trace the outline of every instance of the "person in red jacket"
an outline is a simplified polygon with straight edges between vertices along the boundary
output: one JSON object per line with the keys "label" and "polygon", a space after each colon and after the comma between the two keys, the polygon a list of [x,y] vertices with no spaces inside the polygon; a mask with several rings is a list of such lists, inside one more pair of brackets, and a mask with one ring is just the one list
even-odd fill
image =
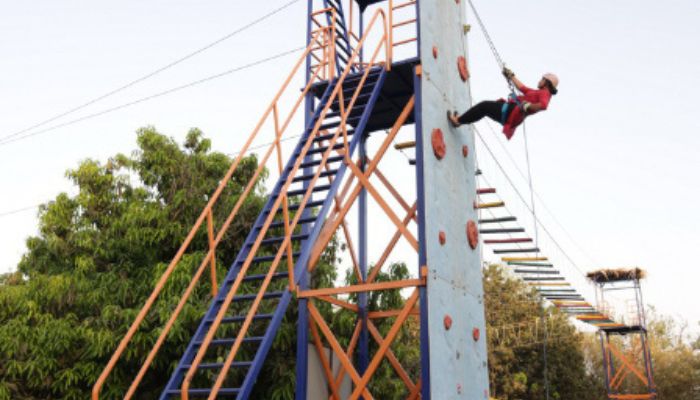
{"label": "person in red jacket", "polygon": [[531,89],[518,80],[510,69],[504,68],[503,73],[516,87],[522,93],[516,100],[511,97],[507,100],[503,99],[495,101],[483,101],[475,105],[459,117],[456,111],[448,114],[448,118],[455,127],[465,124],[470,124],[480,120],[486,116],[503,125],[503,132],[509,141],[516,129],[524,120],[528,116],[547,109],[551,96],[557,94],[557,87],[559,83],[558,77],[551,73],[544,74],[538,84],[536,89]]}

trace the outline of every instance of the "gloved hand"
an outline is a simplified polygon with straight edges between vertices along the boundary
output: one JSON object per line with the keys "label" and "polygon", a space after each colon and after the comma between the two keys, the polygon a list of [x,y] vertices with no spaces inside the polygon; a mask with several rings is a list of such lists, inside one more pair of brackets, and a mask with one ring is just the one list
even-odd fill
{"label": "gloved hand", "polygon": [[528,113],[530,108],[532,104],[529,102],[525,102],[527,101],[523,102],[522,103],[522,108],[525,113]]}
{"label": "gloved hand", "polygon": [[513,72],[513,71],[506,67],[504,67],[502,71],[502,74],[508,79],[512,79],[515,75]]}

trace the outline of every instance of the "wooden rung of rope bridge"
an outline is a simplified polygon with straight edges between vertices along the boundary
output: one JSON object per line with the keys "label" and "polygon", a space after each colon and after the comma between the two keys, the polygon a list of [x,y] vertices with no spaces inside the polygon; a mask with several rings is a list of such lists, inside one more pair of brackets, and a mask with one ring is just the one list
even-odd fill
{"label": "wooden rung of rope bridge", "polygon": [[537,257],[502,257],[501,260],[505,262],[520,262],[539,261],[548,261],[548,257],[539,256]]}
{"label": "wooden rung of rope bridge", "polygon": [[397,143],[393,147],[397,150],[401,150],[409,148],[412,148],[416,146],[416,142],[414,141],[409,141],[405,142]]}

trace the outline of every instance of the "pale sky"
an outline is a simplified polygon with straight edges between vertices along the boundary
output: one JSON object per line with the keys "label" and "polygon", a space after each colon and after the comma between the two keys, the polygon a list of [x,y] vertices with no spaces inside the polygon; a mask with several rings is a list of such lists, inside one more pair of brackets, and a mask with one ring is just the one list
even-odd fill
{"label": "pale sky", "polygon": [[[700,270],[692,259],[700,248],[700,217],[695,204],[699,196],[696,174],[700,171],[700,122],[695,116],[700,77],[700,57],[696,49],[700,33],[700,3],[691,0],[641,1],[474,0],[502,57],[524,82],[534,85],[543,72],[556,72],[561,79],[560,94],[554,97],[547,112],[527,120],[534,187],[566,232],[538,202],[538,216],[582,271],[600,267],[639,266],[648,269],[649,277],[644,285],[646,300],[662,312],[689,321],[696,331],[700,315],[698,285]],[[230,32],[288,1],[131,1],[44,1],[4,2],[0,19],[0,138],[16,132],[134,80]],[[213,141],[215,150],[233,154],[240,146],[296,59],[294,55],[103,116],[0,147],[0,272],[13,270],[25,249],[25,238],[37,231],[36,209],[6,215],[2,214],[48,201],[62,191],[74,191],[63,172],[87,157],[103,160],[117,152],[129,152],[135,148],[135,129],[152,123],[160,131],[181,141],[190,127],[200,127]],[[276,16],[157,76],[54,123],[65,122],[304,45],[306,1],[299,1]],[[472,90],[475,100],[498,98],[506,94],[505,84],[477,26],[468,34]],[[520,169],[526,170],[521,130],[510,143],[481,123],[477,127],[523,194],[529,199],[527,185],[503,150],[508,149]],[[482,145],[477,154],[485,176],[529,229],[531,220]],[[573,278],[578,274],[542,231],[542,248]]]}

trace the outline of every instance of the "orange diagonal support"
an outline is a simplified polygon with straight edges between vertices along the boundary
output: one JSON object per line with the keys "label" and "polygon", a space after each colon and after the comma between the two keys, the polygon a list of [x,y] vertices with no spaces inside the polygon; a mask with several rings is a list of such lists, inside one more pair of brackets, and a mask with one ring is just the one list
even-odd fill
{"label": "orange diagonal support", "polygon": [[[389,348],[387,351],[387,358],[394,369],[400,378],[402,380],[409,390],[409,392],[414,392],[416,386],[392,351]],[[368,321],[368,330],[375,340],[380,346],[382,345],[384,340],[374,324],[370,321]]]}
{"label": "orange diagonal support", "polygon": [[406,319],[418,300],[418,291],[416,288],[412,295],[407,299],[402,312],[396,319],[383,342],[382,342],[370,363],[367,369],[351,395],[350,400],[356,400],[362,393],[366,388],[366,386],[382,360],[389,347],[395,338]]}
{"label": "orange diagonal support", "polygon": [[[379,259],[370,272],[368,276],[367,281],[369,283],[373,282],[391,253],[399,239],[401,238],[401,230],[397,229],[395,233]],[[405,217],[402,222],[405,228],[407,227],[411,220],[415,218],[415,214],[417,209],[417,204],[415,201],[413,205],[410,209]]]}
{"label": "orange diagonal support", "polygon": [[[346,357],[350,358],[354,353],[355,348],[358,342],[361,331],[363,324],[362,320],[358,320],[355,326],[348,348],[346,352]],[[335,380],[337,386],[340,386],[345,374],[345,370],[342,364],[341,364]]]}
{"label": "orange diagonal support", "polygon": [[344,287],[328,288],[297,291],[298,298],[306,298],[332,295],[353,293],[383,290],[400,289],[400,288],[424,286],[426,282],[422,279],[408,279],[404,280],[373,283],[360,284]]}
{"label": "orange diagonal support", "polygon": [[332,368],[328,360],[325,355],[325,353],[317,328],[313,321],[309,321],[310,328],[313,338],[314,344],[318,354],[319,359],[321,362],[328,387],[331,389],[332,394],[331,399],[341,400],[341,398],[338,391],[338,387],[335,383],[333,375]]}
{"label": "orange diagonal support", "polygon": [[[337,356],[342,365],[353,381],[357,386],[360,382],[360,377],[353,365],[351,361],[342,349],[342,348],[323,318],[312,302],[308,302],[308,306],[309,314],[318,326],[326,339]],[[367,389],[363,386],[361,392],[368,400],[373,398]]]}
{"label": "orange diagonal support", "polygon": [[[320,234],[312,251],[309,261],[309,269],[312,270],[318,261],[322,252],[326,247],[343,219],[360,193],[362,185],[358,183],[350,194],[343,207],[341,212],[337,214],[332,221],[327,221]],[[413,110],[415,99],[413,95],[409,100],[394,124],[391,130],[387,135],[377,151],[373,160],[366,168],[365,176],[370,176],[398,133]],[[351,164],[358,168],[353,162],[348,162]],[[354,177],[355,173],[350,176]]]}
{"label": "orange diagonal support", "polygon": [[385,213],[390,219],[402,232],[402,233],[412,247],[418,252],[418,242],[411,232],[407,230],[400,220],[371,183],[369,181],[366,175],[353,163],[348,164],[350,170],[356,175],[362,184],[381,207]]}
{"label": "orange diagonal support", "polygon": [[611,344],[606,344],[607,348],[620,360],[625,367],[629,369],[646,385],[648,385],[648,381],[644,375],[633,365],[628,361],[625,355],[618,350],[615,346]]}

